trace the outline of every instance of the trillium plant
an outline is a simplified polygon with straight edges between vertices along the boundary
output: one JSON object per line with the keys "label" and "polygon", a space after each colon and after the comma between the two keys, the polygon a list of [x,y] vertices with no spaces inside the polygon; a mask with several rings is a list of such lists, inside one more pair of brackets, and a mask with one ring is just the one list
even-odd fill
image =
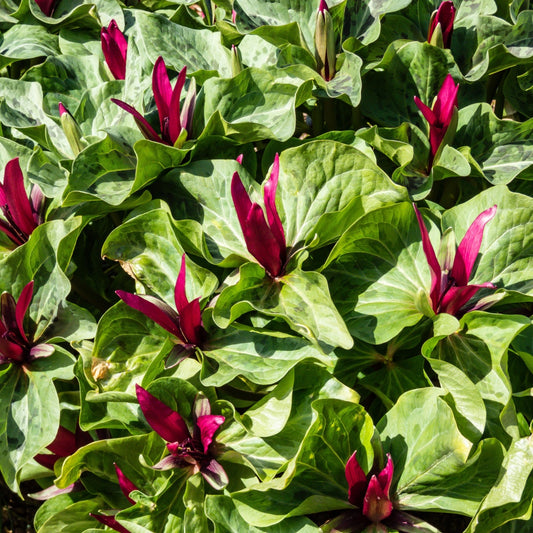
{"label": "trillium plant", "polygon": [[352,2],[320,0],[83,1],[16,0],[2,3],[0,61],[0,468],[2,498],[25,512],[2,514],[2,529],[38,533],[116,531],[123,533],[524,533],[533,531],[533,143],[533,12],[529,1],[406,0]]}

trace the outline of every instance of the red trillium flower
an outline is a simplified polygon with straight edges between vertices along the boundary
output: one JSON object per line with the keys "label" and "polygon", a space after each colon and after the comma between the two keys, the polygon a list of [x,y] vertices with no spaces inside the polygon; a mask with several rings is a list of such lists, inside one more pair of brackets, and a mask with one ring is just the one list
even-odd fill
{"label": "red trillium flower", "polygon": [[[134,500],[130,498],[129,494],[134,491],[139,489],[127,478],[116,464],[114,464],[117,475],[119,481],[119,485],[123,493],[129,502],[133,505],[136,504]],[[129,530],[120,524],[113,515],[104,515],[89,513],[90,515],[101,523],[120,533],[130,533]]]}
{"label": "red trillium flower", "polygon": [[[439,256],[443,256],[439,263],[420,213],[414,204],[415,211],[421,232],[424,253],[431,271],[431,288],[430,295],[433,311],[437,313],[447,313],[455,316],[465,304],[482,288],[496,288],[492,283],[468,284],[481,244],[485,226],[495,215],[497,209],[496,205],[482,212],[471,224],[456,251],[454,246],[446,246],[447,242],[443,239],[444,244],[439,251]],[[481,307],[473,307],[472,310]]]}
{"label": "red trillium flower", "polygon": [[362,513],[371,523],[376,524],[389,517],[393,511],[393,505],[389,495],[390,488],[393,476],[394,468],[390,454],[387,454],[387,463],[384,469],[378,473],[373,475],[368,479],[358,462],[356,458],[356,453],[355,451],[348,461],[345,468],[345,473],[349,488],[349,494],[348,499],[350,503],[362,509]]}
{"label": "red trillium flower", "polygon": [[33,295],[33,281],[30,281],[23,289],[17,302],[10,293],[4,292],[0,298],[0,364],[9,363],[13,363],[23,365],[30,363],[35,359],[50,356],[54,351],[54,346],[47,344],[37,344],[32,340],[31,336],[27,336],[24,330],[24,317],[29,306]]}
{"label": "red trillium flower", "polygon": [[208,399],[200,393],[197,397],[193,407],[193,429],[191,433],[184,420],[179,414],[138,385],[136,385],[136,391],[139,404],[148,424],[166,441],[170,454],[152,468],[163,470],[188,467],[192,469],[192,473],[200,472],[206,481],[217,490],[225,487],[229,481],[226,472],[214,457],[213,446],[213,440],[214,434],[226,419],[221,415],[211,415],[211,408]]}
{"label": "red trillium flower", "polygon": [[120,30],[115,20],[111,20],[107,28],[103,27],[101,30],[101,45],[105,60],[111,72],[116,80],[125,79],[126,68],[127,42],[125,36]]}
{"label": "red trillium flower", "polygon": [[24,186],[24,180],[18,157],[7,162],[4,173],[4,180],[0,187],[0,207],[4,216],[5,220],[0,220],[0,230],[7,235],[14,244],[18,246],[24,244],[36,227],[43,223],[44,195],[38,185],[33,185],[29,199]]}
{"label": "red trillium flower", "polygon": [[206,334],[202,321],[199,297],[190,302],[187,298],[185,286],[186,280],[185,253],[182,257],[181,265],[175,287],[174,295],[176,310],[172,309],[169,305],[156,297],[145,295],[141,296],[119,290],[115,292],[127,305],[142,313],[173,335],[179,341],[178,352],[183,355],[177,362],[188,356],[197,346],[201,346]]}
{"label": "red trillium flower", "polygon": [[430,43],[443,48],[450,48],[453,26],[456,10],[452,1],[445,1],[440,4],[439,9],[432,13],[427,40]]}
{"label": "red trillium flower", "polygon": [[422,113],[428,122],[430,127],[430,143],[431,147],[429,165],[430,168],[434,159],[443,141],[447,131],[451,124],[454,113],[457,107],[457,96],[459,84],[455,85],[452,77],[448,74],[445,79],[443,84],[431,109],[426,105],[416,96],[414,98],[415,103]]}
{"label": "red trillium flower", "polygon": [[237,171],[233,175],[231,189],[232,197],[248,251],[252,254],[271,277],[275,278],[282,274],[287,256],[285,236],[281,221],[275,205],[275,199],[279,174],[279,157],[276,153],[270,177],[264,187],[264,201],[266,213],[266,220],[263,210],[259,204],[251,202],[250,198]]}
{"label": "red trillium flower", "polygon": [[185,141],[192,133],[192,119],[195,105],[196,93],[194,77],[191,81],[183,108],[180,108],[181,93],[186,79],[186,66],[180,71],[175,85],[172,89],[163,57],[159,56],[154,66],[152,78],[152,89],[159,116],[160,126],[160,136],[142,115],[130,105],[120,100],[110,99],[117,105],[132,114],[141,132],[147,139],[173,146],[181,147]]}

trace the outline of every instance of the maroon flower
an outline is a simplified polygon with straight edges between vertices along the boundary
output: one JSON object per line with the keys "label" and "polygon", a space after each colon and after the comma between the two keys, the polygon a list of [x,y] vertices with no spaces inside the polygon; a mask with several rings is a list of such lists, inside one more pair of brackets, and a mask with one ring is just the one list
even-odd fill
{"label": "maroon flower", "polygon": [[130,105],[120,100],[110,99],[116,104],[123,109],[132,114],[141,132],[147,139],[173,146],[181,147],[185,141],[192,133],[192,119],[195,105],[196,93],[194,77],[191,81],[183,108],[180,110],[180,102],[181,94],[186,78],[186,66],[180,72],[173,90],[172,89],[163,57],[159,56],[154,66],[152,78],[152,88],[159,116],[160,126],[160,135],[156,132],[144,117]]}
{"label": "maroon flower", "polygon": [[439,6],[438,10],[434,11],[431,17],[428,33],[427,42],[443,48],[450,48],[453,26],[456,10],[452,1],[444,1]]}
{"label": "maroon flower", "polygon": [[36,343],[32,336],[26,335],[24,328],[24,317],[32,299],[34,282],[30,281],[23,289],[17,301],[7,292],[2,293],[0,300],[0,364],[11,363],[25,365],[38,358],[46,357],[50,355],[55,351],[52,345],[41,343]]}
{"label": "maroon flower", "polygon": [[[133,505],[136,504],[134,500],[130,498],[129,494],[134,491],[139,489],[127,478],[116,464],[114,464],[117,475],[119,481],[119,485],[123,493],[129,502]],[[120,533],[131,533],[117,521],[114,515],[104,515],[92,513],[88,513],[101,523]]]}
{"label": "maroon flower", "polygon": [[235,172],[232,179],[231,190],[232,197],[248,251],[252,254],[271,277],[275,278],[283,273],[287,254],[285,236],[281,221],[275,205],[275,199],[279,174],[279,157],[276,153],[271,174],[264,188],[264,201],[266,213],[266,220],[263,210],[259,204],[251,202],[249,195],[243,185],[238,172]]}
{"label": "maroon flower", "polygon": [[394,466],[390,454],[387,454],[387,463],[384,469],[378,473],[371,476],[369,481],[356,458],[356,452],[354,452],[346,464],[345,471],[346,478],[349,486],[349,494],[348,499],[350,503],[362,509],[362,513],[372,524],[377,524],[391,515],[393,508],[392,500],[390,500],[389,493],[394,471]]}
{"label": "maroon flower", "polygon": [[197,396],[193,408],[193,428],[192,433],[180,415],[137,384],[136,391],[139,404],[148,424],[166,441],[170,454],[152,468],[163,470],[175,468],[191,468],[192,473],[200,472],[206,481],[216,489],[222,489],[228,484],[228,477],[223,467],[216,461],[212,447],[214,434],[225,420],[223,415],[211,415],[211,408],[208,399],[200,393]]}
{"label": "maroon flower", "polygon": [[126,68],[127,42],[125,36],[120,30],[115,20],[111,20],[107,28],[103,27],[101,30],[101,45],[105,60],[111,72],[116,79],[125,79]]}
{"label": "maroon flower", "polygon": [[6,220],[0,220],[0,230],[8,236],[14,244],[18,246],[24,244],[36,227],[43,223],[44,195],[38,185],[33,185],[29,199],[24,186],[24,180],[18,157],[8,162],[5,168],[3,184],[0,184],[0,207]]}
{"label": "maroon flower", "polygon": [[147,316],[174,336],[178,342],[174,356],[179,356],[177,363],[192,353],[196,347],[201,345],[206,336],[202,321],[199,297],[190,302],[187,298],[185,286],[186,278],[186,271],[185,254],[183,254],[180,269],[176,283],[174,295],[176,311],[163,301],[155,297],[145,295],[141,296],[119,290],[115,292],[127,305]]}
{"label": "maroon flower", "polygon": [[[481,288],[496,288],[492,283],[468,284],[481,244],[485,225],[495,216],[497,209],[496,205],[482,212],[473,222],[468,229],[456,251],[453,246],[446,246],[440,263],[435,253],[421,215],[416,206],[413,203],[421,233],[424,253],[431,271],[431,288],[430,295],[433,311],[437,313],[447,313],[453,315],[458,314],[461,309]],[[475,307],[469,310],[479,309],[481,307]]]}
{"label": "maroon flower", "polygon": [[445,79],[443,84],[431,109],[426,105],[416,96],[414,98],[415,103],[422,113],[430,125],[430,143],[431,147],[429,163],[430,168],[441,144],[452,121],[454,111],[457,107],[457,96],[459,85],[455,85],[452,77],[448,74]]}

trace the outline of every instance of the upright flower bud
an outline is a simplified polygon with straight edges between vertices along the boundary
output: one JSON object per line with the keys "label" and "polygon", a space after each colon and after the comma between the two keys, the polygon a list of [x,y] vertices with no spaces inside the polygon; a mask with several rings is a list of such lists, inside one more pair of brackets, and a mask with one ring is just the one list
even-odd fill
{"label": "upright flower bud", "polygon": [[238,75],[243,69],[241,54],[238,48],[234,45],[232,45],[231,49],[232,59],[231,63],[232,71],[232,76],[234,77]]}
{"label": "upright flower bud", "polygon": [[59,109],[61,125],[70,146],[74,155],[77,156],[85,147],[82,141],[82,137],[83,135],[75,119],[63,104],[60,102],[58,106]]}
{"label": "upright flower bud", "polygon": [[127,50],[127,42],[125,36],[120,30],[115,20],[111,20],[107,28],[103,27],[101,30],[101,45],[105,60],[113,76],[117,79],[125,79]]}
{"label": "upright flower bud", "polygon": [[439,6],[438,10],[434,11],[431,17],[430,22],[427,41],[431,44],[440,48],[450,48],[453,26],[456,10],[452,1],[444,1]]}
{"label": "upright flower bud", "polygon": [[335,37],[332,18],[325,0],[320,0],[319,8],[317,13],[315,35],[315,43],[317,66],[318,71],[323,78],[327,81],[331,80],[335,74],[336,53],[335,46]]}

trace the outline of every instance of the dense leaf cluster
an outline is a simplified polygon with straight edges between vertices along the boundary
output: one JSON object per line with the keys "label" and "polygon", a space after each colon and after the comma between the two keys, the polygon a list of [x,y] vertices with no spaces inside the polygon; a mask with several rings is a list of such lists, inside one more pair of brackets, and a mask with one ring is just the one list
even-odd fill
{"label": "dense leaf cluster", "polygon": [[525,0],[454,0],[433,16],[438,0],[249,0],[136,0],[5,0],[0,3],[0,204],[0,308],[0,471],[9,488],[26,496],[29,479],[44,489],[33,496],[45,500],[34,519],[37,533],[100,531],[103,526],[124,532],[287,533],[384,531],[457,533],[526,532],[533,528],[533,354],[531,317],[533,310],[533,11]]}

